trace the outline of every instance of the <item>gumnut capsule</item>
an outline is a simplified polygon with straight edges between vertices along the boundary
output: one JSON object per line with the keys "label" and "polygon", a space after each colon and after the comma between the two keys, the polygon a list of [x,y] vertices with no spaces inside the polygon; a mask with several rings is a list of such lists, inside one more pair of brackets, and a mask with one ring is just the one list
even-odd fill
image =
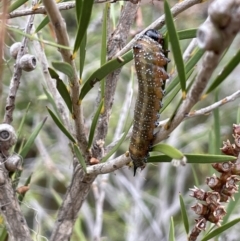
{"label": "gumnut capsule", "polygon": [[20,60],[20,66],[24,71],[29,72],[35,69],[36,67],[37,60],[36,60],[35,56],[28,54],[26,54],[22,56]]}
{"label": "gumnut capsule", "polygon": [[16,59],[19,51],[21,47],[21,42],[17,42],[13,44],[12,44],[10,48],[10,55],[15,59]]}

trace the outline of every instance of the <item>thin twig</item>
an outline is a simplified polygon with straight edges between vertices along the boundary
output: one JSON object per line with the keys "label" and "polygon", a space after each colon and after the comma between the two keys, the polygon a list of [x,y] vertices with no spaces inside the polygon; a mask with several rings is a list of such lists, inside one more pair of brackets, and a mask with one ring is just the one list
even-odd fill
{"label": "thin twig", "polygon": [[[82,105],[79,105],[79,91],[80,89],[78,76],[75,64],[72,58],[72,53],[68,50],[60,48],[59,50],[62,56],[63,60],[71,65],[74,73],[74,75],[71,81],[71,93],[73,112],[73,116],[75,125],[76,137],[78,141],[79,146],[87,161],[89,154],[87,150],[87,141],[84,124],[83,117]],[[42,0],[45,7],[54,29],[58,43],[62,45],[69,46],[69,40],[66,28],[66,25],[62,17],[55,1],[53,0]]]}
{"label": "thin twig", "polygon": [[[114,56],[117,57],[118,57],[122,55],[132,48],[132,46],[140,36],[141,36],[149,29],[161,29],[165,23],[165,15],[163,15],[151,24],[137,35],[123,48]],[[175,5],[171,8],[171,10],[173,17],[175,17],[182,12],[187,9],[195,5],[203,2],[203,0],[187,0],[180,2]]]}
{"label": "thin twig", "polygon": [[[26,48],[28,41],[28,37],[24,37],[21,43],[21,47],[18,53],[15,65],[14,66],[14,70],[12,78],[10,82],[10,85],[7,99],[5,109],[4,121],[2,122],[10,124],[12,122],[13,118],[13,111],[15,107],[15,102],[17,93],[20,83],[20,79],[22,75],[22,70],[20,67],[19,62],[22,56],[25,54]],[[25,29],[25,33],[30,34],[33,26],[33,22],[35,15],[31,15],[28,19]],[[34,0],[33,3],[35,2]]]}
{"label": "thin twig", "polygon": [[[44,6],[39,6],[39,7],[35,9],[31,8],[22,10],[17,10],[12,12],[8,14],[7,13],[7,18],[14,18],[24,16],[35,14],[46,14],[47,12]],[[75,7],[75,1],[69,1],[71,2],[61,3],[57,4],[59,11],[71,9]]]}
{"label": "thin twig", "polygon": [[199,110],[193,111],[192,111],[185,117],[193,117],[201,115],[207,115],[215,109],[230,102],[234,101],[238,98],[240,98],[240,90],[237,91],[231,95],[226,97],[219,101],[218,101],[211,105],[207,107],[203,108]]}

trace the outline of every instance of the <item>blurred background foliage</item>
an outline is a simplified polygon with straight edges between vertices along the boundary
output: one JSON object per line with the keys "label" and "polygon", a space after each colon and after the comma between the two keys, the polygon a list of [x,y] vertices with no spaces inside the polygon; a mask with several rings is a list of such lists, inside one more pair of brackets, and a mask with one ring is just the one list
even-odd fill
{"label": "blurred background foliage", "polygon": [[[98,201],[95,194],[96,190],[105,194],[103,209],[102,240],[126,241],[167,240],[170,224],[170,217],[173,216],[176,240],[186,240],[186,235],[182,222],[178,194],[182,192],[191,226],[194,226],[194,215],[189,208],[194,204],[194,200],[189,197],[188,189],[200,183],[200,187],[205,187],[205,178],[213,173],[211,165],[194,164],[176,168],[169,163],[161,164],[148,164],[147,168],[133,177],[132,170],[126,167],[109,175],[99,176],[93,185],[92,190],[82,208],[75,226],[71,241],[84,240],[94,240],[94,227],[96,223],[96,207]],[[45,240],[38,235],[49,237],[63,196],[69,183],[72,172],[72,161],[67,139],[59,130],[49,116],[47,121],[36,141],[35,145],[26,157],[23,173],[19,182],[23,184],[31,173],[33,174],[30,189],[26,195],[22,207],[30,227],[37,231],[35,240]],[[216,115],[212,114],[190,118],[183,123],[174,131],[166,142],[185,153],[208,153],[219,154],[222,141],[232,138],[232,124],[236,123],[239,105],[237,101],[223,106],[217,111]],[[24,125],[23,134],[20,138],[17,147],[28,138],[34,127],[48,114],[46,107],[50,105],[43,91],[45,84],[39,63],[37,69],[30,73],[23,73],[20,88],[17,95],[16,107],[14,113],[13,127],[17,128],[29,102],[32,102]],[[102,15],[106,4],[94,4],[91,20],[87,32],[86,57],[82,79],[86,80],[100,65],[101,38],[102,28]],[[118,83],[106,144],[111,143],[120,118],[126,92],[129,87],[130,75],[133,60],[123,67]],[[143,0],[136,20],[130,32],[129,40],[163,14],[163,1]],[[207,18],[207,8],[211,1],[206,1],[205,3],[194,6],[176,17],[175,22],[177,30],[181,30],[198,27]],[[211,93],[194,108],[198,109],[207,106],[215,102],[216,98],[221,99],[239,89],[240,85],[238,78],[240,74],[240,69],[238,66],[226,79],[215,93]],[[14,60],[9,56],[9,48],[12,43],[21,41],[22,37],[19,33],[12,31],[7,31],[5,51],[4,86],[0,110],[3,117],[5,101],[9,84],[13,71]],[[85,121],[89,127],[94,113],[99,85],[97,83],[83,101]],[[73,46],[77,28],[75,9],[61,11],[66,22],[71,44]],[[212,80],[220,72],[239,47],[240,41],[238,36],[224,57],[213,75]],[[123,2],[111,3],[110,32],[114,30],[117,23]],[[44,43],[44,50],[50,66],[52,61],[62,61],[57,49]],[[39,32],[39,37],[54,42],[54,35],[51,25],[49,24]],[[168,118],[176,108],[179,98],[175,98],[161,115],[161,120]],[[8,24],[23,30],[27,17],[19,17],[15,19],[9,19]],[[137,80],[134,72],[133,97],[131,108],[132,116],[137,89]],[[232,229],[227,238],[223,235],[221,240],[236,240],[237,227]],[[117,151],[116,156],[123,154],[128,148],[129,142],[127,139]],[[216,132],[214,116],[218,116],[220,139],[215,140]],[[183,53],[192,39],[180,41]],[[45,16],[37,14],[34,23],[36,28]],[[168,67],[168,72],[173,74],[175,66],[172,60]],[[34,54],[35,50],[31,40],[28,45],[29,52]],[[27,3],[20,9],[29,8],[31,4]],[[169,2],[172,7],[178,1],[174,0]],[[78,67],[79,60],[77,57],[76,62]],[[59,73],[62,79],[67,79]],[[169,58],[173,59],[170,51]],[[219,145],[216,149],[215,142]],[[235,210],[235,215],[239,212]]]}

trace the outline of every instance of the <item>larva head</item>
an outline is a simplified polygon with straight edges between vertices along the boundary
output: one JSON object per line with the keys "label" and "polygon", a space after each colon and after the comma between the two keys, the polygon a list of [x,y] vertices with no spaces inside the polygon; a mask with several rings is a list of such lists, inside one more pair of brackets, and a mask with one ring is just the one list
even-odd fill
{"label": "larva head", "polygon": [[162,34],[161,34],[157,31],[153,29],[150,29],[146,31],[145,34],[145,35],[149,37],[160,44],[163,45],[163,40],[164,42],[163,38]]}

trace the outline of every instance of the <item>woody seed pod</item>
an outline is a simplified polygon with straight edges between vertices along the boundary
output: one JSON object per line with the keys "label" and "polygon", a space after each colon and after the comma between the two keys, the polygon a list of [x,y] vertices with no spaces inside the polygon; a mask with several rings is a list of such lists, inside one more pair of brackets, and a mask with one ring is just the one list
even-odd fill
{"label": "woody seed pod", "polygon": [[24,71],[29,72],[35,69],[36,67],[36,61],[37,63],[35,56],[28,54],[26,54],[22,56],[20,60],[20,66]]}
{"label": "woody seed pod", "polygon": [[19,51],[21,47],[21,42],[17,42],[13,44],[12,44],[10,48],[10,55],[15,59],[16,59]]}

